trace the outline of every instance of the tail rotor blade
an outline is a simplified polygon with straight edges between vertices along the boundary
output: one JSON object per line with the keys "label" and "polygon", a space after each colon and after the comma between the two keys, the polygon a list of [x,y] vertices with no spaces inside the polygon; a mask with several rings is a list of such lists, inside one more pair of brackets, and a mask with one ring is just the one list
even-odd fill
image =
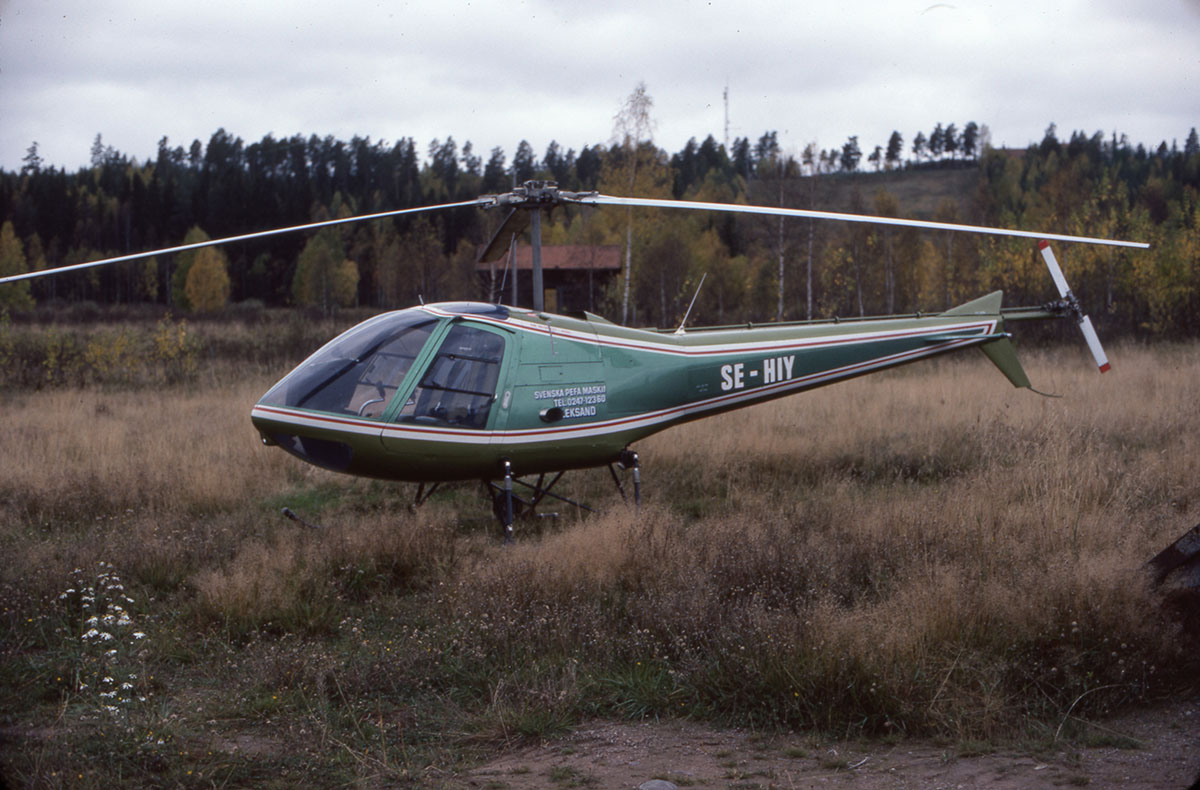
{"label": "tail rotor blade", "polygon": [[1041,240],[1038,245],[1044,260],[1048,268],[1061,297],[1067,299],[1071,292],[1064,275],[1049,245],[1049,241]]}
{"label": "tail rotor blade", "polygon": [[1062,271],[1047,241],[1041,240],[1038,246],[1061,297],[1074,317],[1101,373],[1107,372],[1110,368],[1110,364],[1089,317],[1083,314],[1078,300],[1069,287]]}
{"label": "tail rotor blade", "polygon": [[1099,369],[1100,373],[1104,373],[1110,371],[1110,364],[1098,337],[1088,316],[1084,315],[1080,319],[1078,324],[1083,334],[1089,348]]}

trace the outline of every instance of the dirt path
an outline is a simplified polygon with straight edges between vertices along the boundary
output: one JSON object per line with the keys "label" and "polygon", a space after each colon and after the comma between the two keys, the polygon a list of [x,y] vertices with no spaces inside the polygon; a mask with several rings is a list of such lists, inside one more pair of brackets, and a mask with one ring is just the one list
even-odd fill
{"label": "dirt path", "polygon": [[1175,703],[1113,719],[1096,731],[1108,745],[1081,748],[1067,745],[1053,752],[1037,753],[1009,750],[967,755],[959,745],[939,746],[926,741],[906,741],[894,744],[820,741],[804,735],[766,737],[737,730],[722,730],[687,722],[649,723],[596,723],[545,745],[509,753],[458,778],[451,787],[521,790],[532,788],[634,788],[653,779],[669,781],[679,787],[726,788],[889,788],[1053,788],[1073,786],[1185,790],[1200,772],[1200,699]]}

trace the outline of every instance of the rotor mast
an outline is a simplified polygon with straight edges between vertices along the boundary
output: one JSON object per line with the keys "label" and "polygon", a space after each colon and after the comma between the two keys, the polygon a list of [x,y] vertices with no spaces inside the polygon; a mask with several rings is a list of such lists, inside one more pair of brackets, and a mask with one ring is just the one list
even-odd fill
{"label": "rotor mast", "polygon": [[510,212],[481,255],[479,261],[486,262],[498,259],[509,247],[513,238],[529,227],[532,255],[532,308],[538,312],[544,312],[544,284],[542,262],[542,213],[564,203],[578,203],[583,199],[597,196],[595,192],[579,193],[562,191],[554,181],[527,181],[522,185],[514,188],[511,192],[480,197],[483,208],[510,207]]}

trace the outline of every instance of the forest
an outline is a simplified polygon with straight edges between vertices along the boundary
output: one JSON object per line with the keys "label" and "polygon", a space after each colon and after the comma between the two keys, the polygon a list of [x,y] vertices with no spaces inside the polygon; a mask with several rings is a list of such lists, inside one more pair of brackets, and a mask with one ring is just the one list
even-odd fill
{"label": "forest", "polygon": [[[162,137],[155,156],[141,161],[93,140],[90,165],[73,172],[43,164],[33,143],[19,172],[0,171],[0,275],[330,218],[470,199],[534,179],[552,180],[571,190],[599,190],[606,194],[783,205],[1148,241],[1149,251],[1066,244],[1059,253],[1069,280],[1093,317],[1108,333],[1195,336],[1200,328],[1200,141],[1193,127],[1182,144],[1134,145],[1125,135],[1074,131],[1064,140],[1050,123],[1041,142],[1022,150],[991,147],[986,127],[971,121],[960,130],[952,123],[905,139],[899,131],[865,155],[856,136],[828,151],[811,144],[801,152],[783,151],[775,131],[723,145],[710,135],[671,154],[631,126],[608,144],[586,145],[577,152],[552,142],[540,158],[526,141],[509,157],[497,146],[485,154],[447,135],[420,150],[416,141],[297,136],[248,143],[223,129],[184,148]],[[1033,243],[1021,240],[865,225],[683,212],[559,209],[546,222],[545,243],[631,246],[630,288],[619,278],[587,308],[611,318],[640,325],[677,326],[703,275],[707,276],[690,319],[695,325],[941,310],[995,288],[1006,291],[1006,304],[1039,304],[1054,295]],[[0,287],[0,304],[13,318],[45,316],[68,304],[122,305],[149,303],[183,314],[284,306],[393,308],[424,301],[489,297],[473,263],[504,215],[469,207],[262,239]]]}

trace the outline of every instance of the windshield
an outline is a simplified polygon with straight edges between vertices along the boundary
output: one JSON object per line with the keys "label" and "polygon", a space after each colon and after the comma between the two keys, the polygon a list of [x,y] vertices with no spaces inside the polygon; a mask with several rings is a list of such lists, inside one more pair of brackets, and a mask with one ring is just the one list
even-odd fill
{"label": "windshield", "polygon": [[438,320],[421,310],[413,309],[384,314],[356,326],[326,344],[269,391],[260,402],[264,405],[282,406],[374,418],[381,415],[426,342]]}

